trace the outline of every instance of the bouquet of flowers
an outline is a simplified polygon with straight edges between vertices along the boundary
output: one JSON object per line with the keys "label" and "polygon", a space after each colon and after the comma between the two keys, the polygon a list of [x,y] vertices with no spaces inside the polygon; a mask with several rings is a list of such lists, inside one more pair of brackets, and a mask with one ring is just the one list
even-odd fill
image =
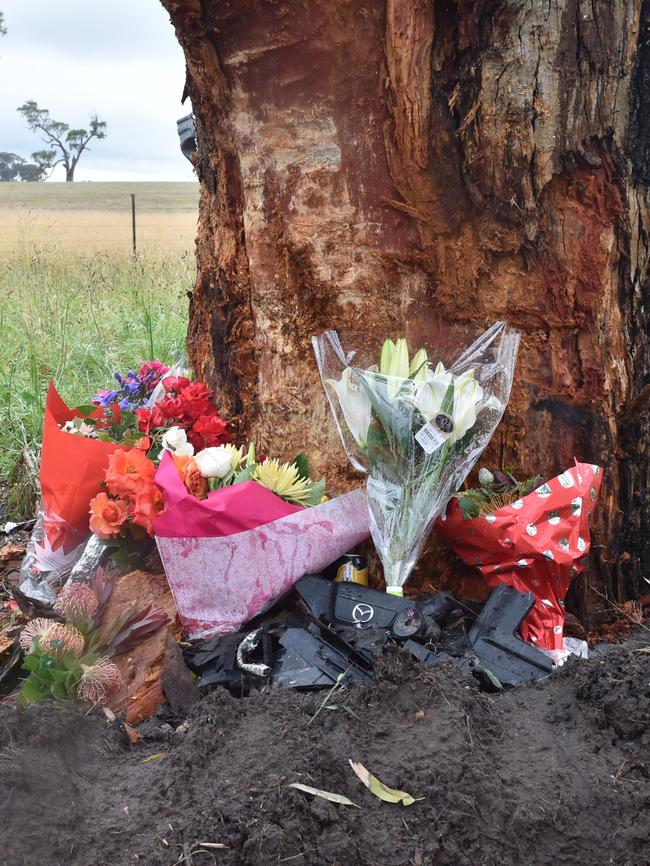
{"label": "bouquet of flowers", "polygon": [[590,546],[589,524],[596,505],[603,474],[598,465],[577,463],[574,467],[543,483],[539,476],[520,484],[511,474],[480,469],[478,488],[460,492],[449,504],[446,513],[436,523],[437,534],[469,565],[478,567],[490,588],[503,583],[535,596],[535,605],[521,626],[522,637],[561,660],[563,648],[564,599],[572,580],[583,571]]}
{"label": "bouquet of flowers", "polygon": [[187,444],[179,440],[174,452],[171,447],[163,457],[154,479],[164,493],[164,512],[155,521],[156,541],[181,621],[191,638],[234,632],[254,616],[264,611],[305,573],[319,571],[368,536],[367,513],[359,491],[326,501],[323,481],[312,482],[305,454],[286,464],[264,456],[257,459],[254,447],[236,448],[229,444],[187,454]]}
{"label": "bouquet of flowers", "polygon": [[[41,462],[41,509],[22,567],[19,588],[28,597],[51,604],[56,600],[56,588],[61,586],[74,566],[84,580],[97,565],[104,550],[98,539],[152,535],[152,521],[160,506],[160,496],[152,481],[145,489],[136,488],[145,478],[152,479],[158,459],[163,450],[165,433],[174,426],[199,447],[219,445],[229,440],[226,422],[220,418],[212,403],[212,394],[207,386],[176,374],[178,367],[170,369],[157,360],[143,363],[138,373],[115,374],[120,388],[99,392],[90,404],[71,409],[64,403],[52,382],[47,395]],[[89,502],[94,500],[93,525],[101,531],[92,537],[89,550],[85,547],[92,529],[89,523]],[[117,481],[120,466],[126,474],[122,481]]]}
{"label": "bouquet of flowers", "polygon": [[21,702],[26,705],[48,698],[63,699],[70,698],[93,703],[105,703],[121,686],[121,678],[118,667],[111,661],[111,657],[123,652],[167,624],[168,619],[164,611],[150,608],[138,609],[135,603],[112,622],[104,623],[102,617],[113,588],[113,579],[102,569],[98,569],[90,586],[71,582],[62,589],[54,606],[54,611],[63,621],[41,618],[32,619],[20,634],[20,644],[25,653],[24,668],[29,674],[22,686]]}
{"label": "bouquet of flowers", "polygon": [[345,351],[336,332],[330,331],[312,339],[320,373],[345,449],[354,467],[368,474],[366,489],[372,538],[383,563],[387,591],[399,596],[425,541],[432,521],[441,513],[482,452],[503,414],[509,397],[520,336],[504,323],[496,323],[447,365],[424,347],[410,355],[407,339],[385,340],[377,359],[363,357],[366,347],[362,341]]}

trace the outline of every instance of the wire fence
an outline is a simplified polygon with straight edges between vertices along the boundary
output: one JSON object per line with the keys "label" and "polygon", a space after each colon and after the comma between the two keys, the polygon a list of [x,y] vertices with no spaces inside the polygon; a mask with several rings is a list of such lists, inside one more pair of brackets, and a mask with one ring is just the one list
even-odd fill
{"label": "wire fence", "polygon": [[135,253],[153,249],[159,251],[167,248],[171,253],[193,248],[196,232],[198,211],[187,207],[192,203],[164,193],[141,199],[133,194],[110,199],[110,207],[103,209],[101,196],[93,196],[91,201],[84,200],[82,209],[72,199],[66,207],[66,201],[49,201],[46,208],[37,208],[33,202],[14,201],[7,209],[0,194],[0,251],[5,256],[13,250],[18,252],[35,248],[54,247],[81,252],[85,250],[104,249]]}

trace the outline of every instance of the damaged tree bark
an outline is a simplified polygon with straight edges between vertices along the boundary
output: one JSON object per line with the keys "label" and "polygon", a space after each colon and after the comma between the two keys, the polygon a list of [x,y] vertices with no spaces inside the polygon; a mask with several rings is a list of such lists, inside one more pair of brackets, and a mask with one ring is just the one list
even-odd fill
{"label": "damaged tree bark", "polygon": [[[197,281],[192,297],[188,346],[195,369],[218,390],[220,410],[237,419],[241,433],[286,456],[308,447],[316,468],[343,482],[351,479],[330,421],[309,344],[310,336],[328,327],[369,331],[377,339],[404,333],[417,344],[428,320],[484,325],[504,318],[524,332],[510,408],[487,456],[524,474],[555,474],[577,458],[606,467],[594,534],[595,552],[589,579],[619,598],[637,593],[650,561],[648,288],[650,147],[650,0],[446,0],[164,0],[187,60],[189,86],[198,132],[198,170],[201,186]],[[589,592],[579,592],[583,613],[589,613]]]}

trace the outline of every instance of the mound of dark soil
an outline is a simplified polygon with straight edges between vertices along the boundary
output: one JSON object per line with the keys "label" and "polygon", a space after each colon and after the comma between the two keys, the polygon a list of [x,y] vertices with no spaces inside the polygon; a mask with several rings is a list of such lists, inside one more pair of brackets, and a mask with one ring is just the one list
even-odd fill
{"label": "mound of dark soil", "polygon": [[[650,863],[648,733],[650,726],[650,655],[621,650],[591,662],[575,662],[543,683],[492,696],[480,694],[474,681],[448,666],[424,667],[397,654],[386,659],[373,686],[348,690],[331,698],[338,708],[315,713],[324,696],[275,691],[238,700],[217,689],[193,709],[185,732],[164,734],[150,726],[150,738],[131,748],[116,725],[62,706],[44,705],[25,711],[8,704],[0,705],[0,782],[2,791],[0,864],[85,866],[173,866],[303,864],[338,866],[519,866],[525,864],[556,866],[645,866]],[[349,759],[361,762],[387,784],[425,798],[408,807],[380,802],[362,786],[349,768]],[[293,781],[348,795],[361,809],[331,804],[287,787]],[[165,756],[146,763],[146,757],[163,752]],[[220,844],[227,847],[201,847],[199,843]]]}

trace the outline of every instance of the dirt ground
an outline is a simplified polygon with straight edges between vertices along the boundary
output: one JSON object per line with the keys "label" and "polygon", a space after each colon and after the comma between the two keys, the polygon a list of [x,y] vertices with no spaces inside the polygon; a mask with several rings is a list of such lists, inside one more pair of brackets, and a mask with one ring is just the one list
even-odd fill
{"label": "dirt ground", "polygon": [[[505,693],[482,695],[474,681],[447,665],[425,667],[397,653],[384,660],[375,683],[336,695],[337,709],[313,714],[324,696],[277,691],[239,700],[218,688],[193,708],[183,733],[148,722],[141,742],[131,747],[119,724],[65,705],[41,705],[26,711],[6,701],[0,708],[1,866],[129,866],[306,864],[335,866],[547,866],[646,866],[649,862],[650,653],[620,649],[588,662],[574,661],[544,682]],[[348,765],[349,758],[359,761],[386,783],[425,799],[407,807],[379,802],[360,784]],[[287,787],[295,781],[348,795],[361,809],[332,804]]]}

